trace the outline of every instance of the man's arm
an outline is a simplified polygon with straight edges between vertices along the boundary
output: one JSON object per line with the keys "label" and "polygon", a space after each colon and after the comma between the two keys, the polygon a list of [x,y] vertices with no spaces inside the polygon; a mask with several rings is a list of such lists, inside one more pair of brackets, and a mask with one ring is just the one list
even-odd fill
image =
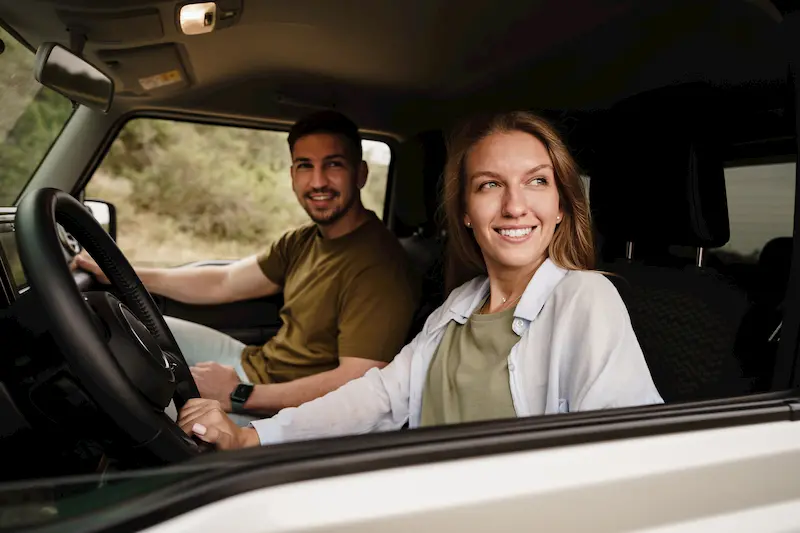
{"label": "man's arm", "polygon": [[[182,302],[192,304],[219,304],[262,297],[278,293],[282,288],[266,277],[258,263],[258,256],[252,256],[224,266],[183,267],[173,268],[135,268],[136,273],[149,291]],[[108,283],[108,280],[94,260],[84,251],[76,257],[73,265],[94,274],[101,283]]]}
{"label": "man's arm", "polygon": [[350,381],[361,377],[372,368],[380,369],[386,366],[386,362],[354,357],[340,357],[339,366],[335,369],[285,383],[275,384],[256,385],[250,397],[244,405],[245,409],[262,413],[273,413],[288,407],[296,407],[333,391]]}

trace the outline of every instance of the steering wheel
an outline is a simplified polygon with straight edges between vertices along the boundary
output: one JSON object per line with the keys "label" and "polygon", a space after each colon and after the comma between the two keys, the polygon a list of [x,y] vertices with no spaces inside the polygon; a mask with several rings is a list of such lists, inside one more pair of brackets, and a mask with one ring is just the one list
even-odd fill
{"label": "steering wheel", "polygon": [[[49,321],[49,329],[62,351],[75,377],[100,410],[122,431],[138,459],[151,463],[172,463],[195,455],[202,450],[197,442],[186,435],[165,411],[173,401],[178,410],[190,398],[199,397],[199,392],[180,349],[152,298],[121,251],[84,206],[70,195],[57,189],[43,188],[27,194],[18,206],[16,217],[16,237],[21,261],[31,289],[35,292]],[[66,262],[57,231],[57,223],[61,224],[95,259],[122,299],[104,291],[81,293]]]}

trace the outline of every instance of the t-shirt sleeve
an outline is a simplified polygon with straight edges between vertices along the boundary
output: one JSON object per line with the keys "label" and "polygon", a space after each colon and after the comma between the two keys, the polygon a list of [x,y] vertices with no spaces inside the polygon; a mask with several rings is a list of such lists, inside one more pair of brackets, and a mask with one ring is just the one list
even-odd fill
{"label": "t-shirt sleeve", "polygon": [[294,244],[296,241],[296,232],[288,232],[275,241],[270,248],[258,255],[257,260],[259,266],[264,275],[271,281],[280,286],[284,286],[292,254]]}
{"label": "t-shirt sleeve", "polygon": [[352,279],[343,295],[339,320],[338,343],[338,357],[355,357],[390,363],[402,347],[407,337],[419,297],[418,288],[413,277],[399,270],[383,265],[375,265],[367,268]]}

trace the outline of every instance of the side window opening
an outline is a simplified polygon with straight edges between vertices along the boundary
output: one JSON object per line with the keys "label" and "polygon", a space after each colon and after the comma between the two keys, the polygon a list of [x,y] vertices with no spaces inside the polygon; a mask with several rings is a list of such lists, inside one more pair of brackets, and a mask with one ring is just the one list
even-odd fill
{"label": "side window opening", "polygon": [[791,162],[743,166],[730,166],[725,169],[725,177],[730,227],[730,241],[716,252],[724,262],[756,263],[761,252],[766,244],[773,239],[793,235],[793,229],[796,162]]}
{"label": "side window opening", "polygon": [[[86,187],[86,197],[105,200],[116,205],[118,220],[118,243],[132,264],[138,266],[174,266],[200,260],[232,260],[261,252],[285,232],[308,222],[309,218],[298,202],[291,187],[290,160],[286,132],[201,124],[168,120],[139,118],[131,120],[120,133],[103,162]],[[367,184],[361,193],[363,203],[379,217],[383,217],[391,152],[386,142],[363,140],[363,151],[370,170]]]}

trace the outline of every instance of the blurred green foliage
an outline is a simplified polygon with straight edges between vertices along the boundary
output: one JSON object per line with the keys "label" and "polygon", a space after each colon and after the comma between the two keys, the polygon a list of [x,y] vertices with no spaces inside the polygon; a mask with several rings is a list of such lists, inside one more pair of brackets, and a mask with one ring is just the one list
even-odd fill
{"label": "blurred green foliage", "polygon": [[34,78],[34,55],[0,28],[0,37],[5,45],[5,50],[0,57],[0,205],[12,205],[40,163],[72,113],[72,103],[60,95],[38,84]]}

